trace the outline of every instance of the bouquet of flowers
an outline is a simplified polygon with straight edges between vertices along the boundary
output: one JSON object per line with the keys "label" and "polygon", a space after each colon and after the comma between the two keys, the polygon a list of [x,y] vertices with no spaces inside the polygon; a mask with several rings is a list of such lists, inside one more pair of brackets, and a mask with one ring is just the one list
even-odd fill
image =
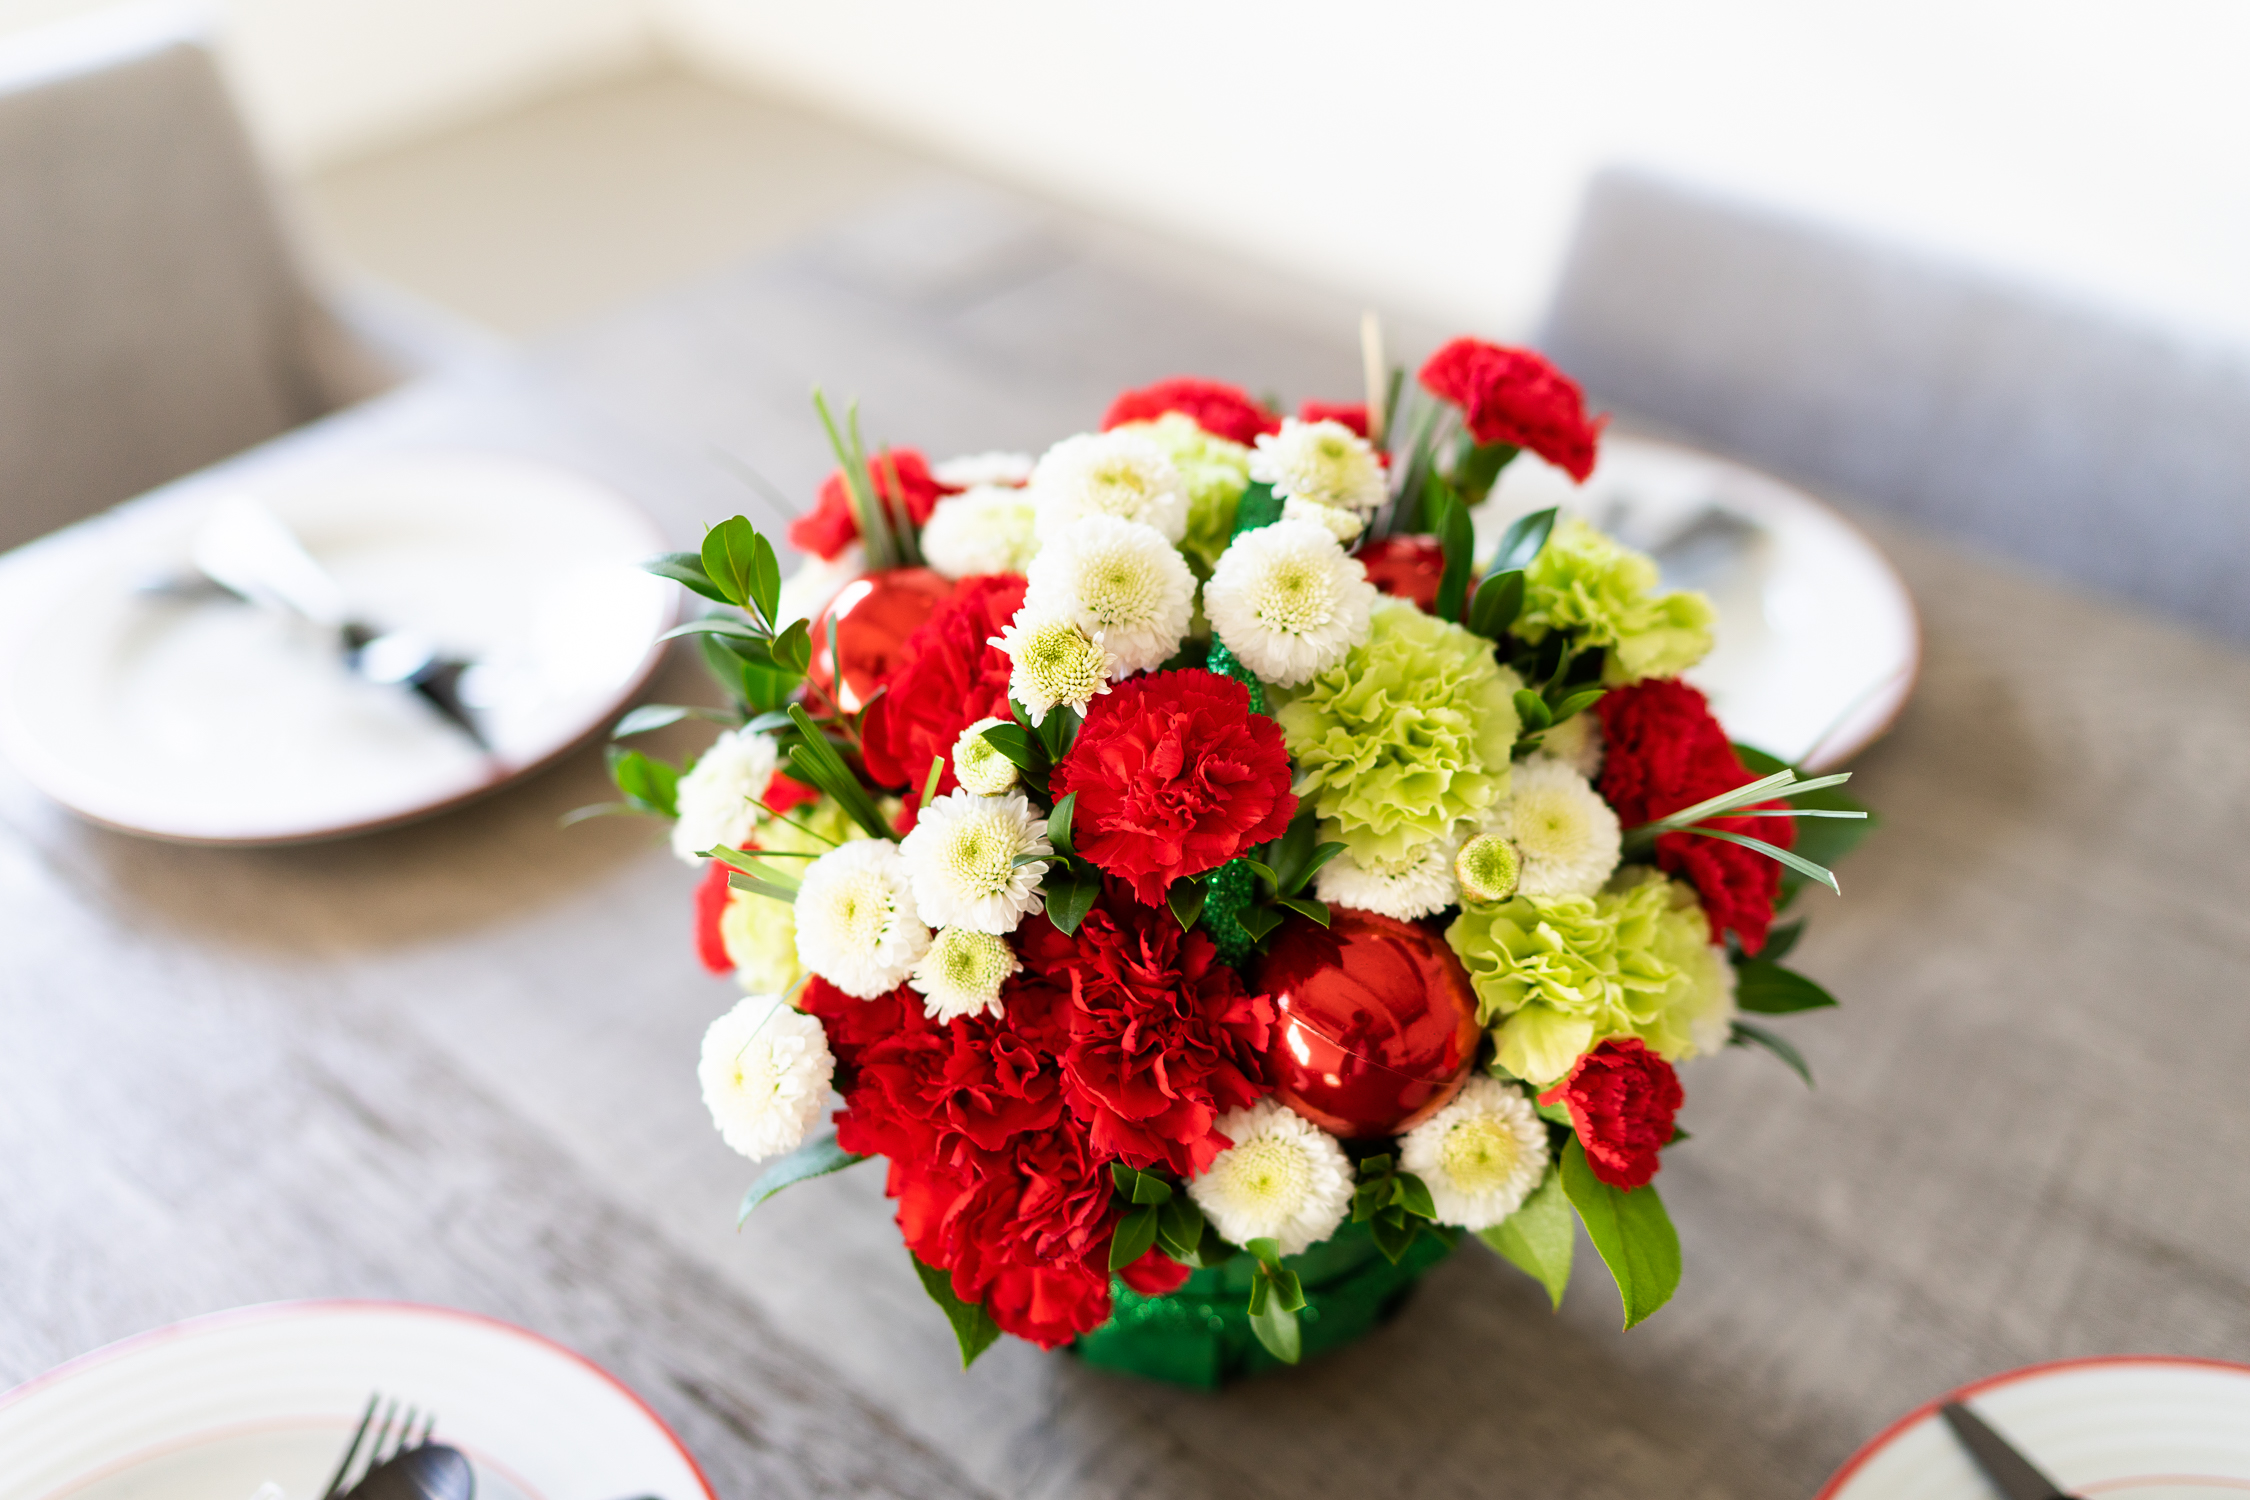
{"label": "bouquet of flowers", "polygon": [[613,748],[624,805],[673,819],[673,849],[707,871],[695,905],[701,955],[749,992],[705,1037],[700,1085],[726,1142],[771,1166],[747,1194],[743,1215],[782,1187],[880,1155],[912,1262],[972,1358],[1003,1332],[1110,1364],[1207,1384],[1362,1332],[1466,1232],[1562,1295],[1579,1218],[1619,1285],[1628,1328],[1671,1296],[1679,1244],[1653,1183],[1683,1100],[1675,1065],[1735,1043],[1798,1054],[1746,1015],[1834,1004],[1780,961],[1797,932],[1775,916],[1865,824],[1836,786],[1734,745],[1680,675],[1711,647],[1714,611],[1701,594],[1659,591],[1654,562],[1552,509],[1516,520],[1481,557],[1471,516],[1524,448],[1584,481],[1601,435],[1576,386],[1537,354],[1461,339],[1431,357],[1412,386],[1375,360],[1367,405],[1308,404],[1292,418],[1217,382],[1174,379],[1118,397],[1096,432],[1066,437],[1038,457],[990,452],[932,465],[910,448],[874,452],[815,395],[840,463],[788,537],[808,560],[785,583],[772,544],[740,516],[652,566],[715,606],[691,624],[731,707],[637,709],[621,737],[699,714],[729,726],[687,769]]}

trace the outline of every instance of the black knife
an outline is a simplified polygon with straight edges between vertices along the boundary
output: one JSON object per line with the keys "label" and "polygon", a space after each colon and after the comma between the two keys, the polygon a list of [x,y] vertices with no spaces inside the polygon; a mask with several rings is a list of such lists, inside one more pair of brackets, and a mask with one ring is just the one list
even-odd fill
{"label": "black knife", "polygon": [[2058,1486],[1981,1419],[1959,1402],[1948,1402],[1940,1407],[1942,1417],[2004,1500],[2077,1500]]}

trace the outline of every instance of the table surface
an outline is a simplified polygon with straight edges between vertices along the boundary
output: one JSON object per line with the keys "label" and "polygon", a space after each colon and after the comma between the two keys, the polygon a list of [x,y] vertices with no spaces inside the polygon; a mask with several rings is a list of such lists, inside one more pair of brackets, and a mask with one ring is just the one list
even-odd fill
{"label": "table surface", "polygon": [[[1769,1057],[1734,1051],[1688,1070],[1690,1145],[1668,1155],[1664,1186],[1688,1262],[1678,1299],[1629,1336],[1590,1246],[1559,1315],[1530,1281],[1472,1244],[1435,1272],[1395,1322],[1347,1354],[1210,1397],[1137,1384],[1005,1342],[966,1374],[910,1270],[871,1169],[799,1186],[737,1234],[733,1209],[754,1169],[718,1142],[693,1086],[697,1039],[733,993],[695,965],[686,925],[692,879],[646,822],[556,823],[605,789],[593,750],[471,808],[419,826],[317,848],[256,852],[159,846],[79,824],[0,769],[0,1386],[135,1330],[236,1304],[308,1296],[399,1297],[468,1307],[537,1328],[616,1370],[683,1434],[724,1496],[1802,1496],[1890,1417],[1962,1381],[2030,1361],[2119,1351],[2241,1356],[2250,1348],[2249,973],[2250,657],[1874,522],[1924,612],[1927,657],[1919,697],[1856,769],[1885,826],[1845,866],[1841,902],[1819,893],[1798,963],[1844,999],[1841,1011],[1789,1023],[1820,1078],[1811,1093]],[[1038,445],[1091,423],[1121,385],[1193,370],[1290,395],[1349,393],[1358,369],[1349,325],[1316,339],[1214,283],[1179,285],[1003,202],[940,193],[505,363],[393,394],[182,485],[172,501],[248,467],[315,465],[411,446],[502,449],[574,463],[628,492],[683,541],[728,512],[780,520],[713,457],[743,457],[788,494],[807,494],[825,467],[807,390],[859,395],[872,433],[940,453]],[[671,663],[655,695],[700,694],[692,664]]]}

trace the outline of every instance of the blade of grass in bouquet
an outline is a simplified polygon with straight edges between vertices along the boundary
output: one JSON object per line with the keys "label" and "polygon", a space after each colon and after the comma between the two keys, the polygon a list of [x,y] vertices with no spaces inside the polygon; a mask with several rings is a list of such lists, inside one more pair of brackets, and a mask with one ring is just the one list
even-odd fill
{"label": "blade of grass in bouquet", "polygon": [[773,1162],[751,1185],[741,1202],[737,1224],[738,1230],[756,1207],[783,1190],[798,1183],[836,1172],[871,1158],[844,1150],[837,1143],[837,1133],[830,1131]]}
{"label": "blade of grass in bouquet", "polygon": [[731,872],[729,882],[731,887],[748,889],[793,904],[799,888],[799,880],[763,863],[760,854],[722,845],[701,852],[704,857],[720,860]]}
{"label": "blade of grass in bouquet", "polygon": [[851,440],[838,426],[819,386],[813,389],[813,402],[837,458],[849,501],[871,571],[897,566],[897,556],[886,514],[874,495],[864,456],[857,446],[857,402],[848,407]]}
{"label": "blade of grass in bouquet", "polygon": [[895,839],[896,835],[860,782],[801,705],[792,704],[788,711],[802,738],[790,747],[789,760],[796,777],[835,798],[840,808],[874,838]]}
{"label": "blade of grass in bouquet", "polygon": [[[895,496],[903,519],[895,534],[903,566],[922,566],[924,560],[921,554],[910,511],[907,507],[906,492],[895,455],[886,452],[884,459],[891,480],[890,493]],[[857,436],[855,427],[854,437],[856,442]]]}
{"label": "blade of grass in bouquet", "polygon": [[1363,310],[1360,326],[1363,384],[1367,415],[1367,441],[1379,451],[1383,446],[1387,430],[1386,365],[1380,316],[1374,309]]}
{"label": "blade of grass in bouquet", "polygon": [[1702,825],[1696,825],[1680,831],[1694,835],[1722,840],[1759,852],[1820,883],[1840,895],[1840,888],[1832,872],[1790,851],[1756,838]]}

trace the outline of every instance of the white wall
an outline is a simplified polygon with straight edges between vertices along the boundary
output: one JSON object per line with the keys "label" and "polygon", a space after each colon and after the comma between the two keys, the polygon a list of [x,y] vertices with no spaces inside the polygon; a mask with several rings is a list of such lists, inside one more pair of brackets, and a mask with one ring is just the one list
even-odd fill
{"label": "white wall", "polygon": [[[226,65],[254,129],[271,157],[286,170],[307,171],[432,133],[583,82],[631,69],[653,57],[650,22],[643,0],[210,0],[200,7],[216,19]],[[0,33],[118,8],[117,0],[0,0]]]}
{"label": "white wall", "polygon": [[1500,330],[1522,327],[1545,295],[1586,171],[1604,160],[1627,157],[1850,217],[2180,317],[2250,331],[2250,20],[2250,7],[2228,0],[1894,0],[1809,4],[1801,0],[1131,0],[649,0],[671,45],[707,66],[918,139],[1066,197],[1375,293],[1397,306]]}

